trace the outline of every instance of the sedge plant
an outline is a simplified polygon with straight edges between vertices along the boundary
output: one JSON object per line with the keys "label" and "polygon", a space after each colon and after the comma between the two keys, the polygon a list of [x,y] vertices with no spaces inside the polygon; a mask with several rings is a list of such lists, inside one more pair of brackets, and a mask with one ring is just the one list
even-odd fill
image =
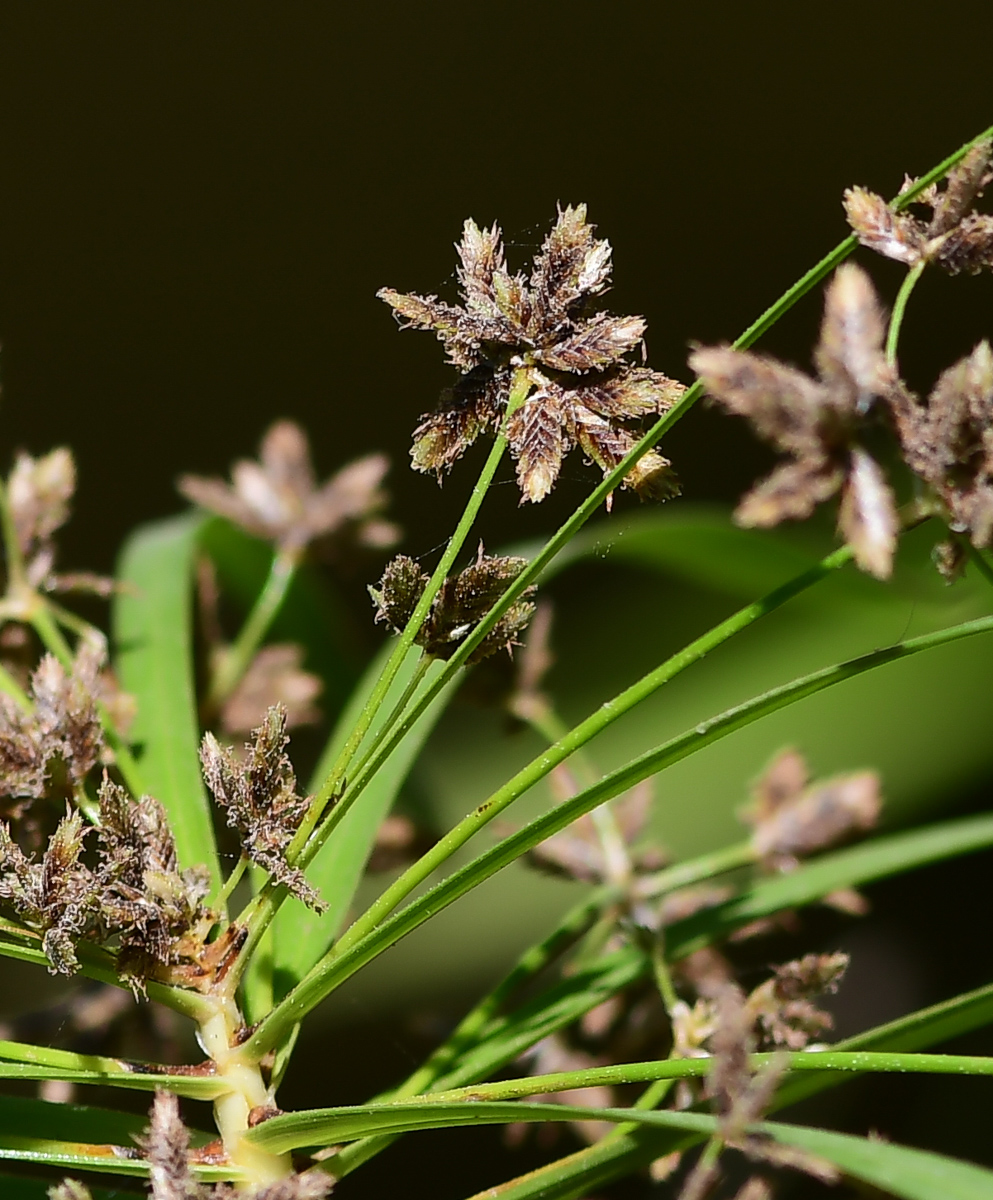
{"label": "sedge plant", "polygon": [[[115,580],[57,571],[54,533],[67,518],[76,476],[70,451],[18,457],[0,492],[7,589],[0,603],[0,955],[89,981],[107,1053],[0,1040],[0,1075],[21,1090],[0,1099],[0,1157],[22,1168],[3,1180],[4,1196],[45,1194],[24,1164],[66,1173],[47,1193],[56,1200],[86,1200],[116,1174],[161,1200],[320,1198],[401,1136],[427,1129],[494,1123],[519,1140],[533,1124],[572,1126],[574,1149],[498,1186],[505,1200],[581,1197],[625,1176],[651,1176],[660,1194],[691,1200],[729,1194],[725,1166],[736,1154],[751,1164],[739,1200],[762,1200],[790,1173],[919,1200],[989,1197],[993,1171],[912,1147],[777,1120],[778,1109],[861,1072],[993,1075],[993,1059],[933,1052],[954,1035],[993,1024],[993,984],[833,1044],[821,996],[835,990],[848,964],[844,953],[802,952],[744,988],[733,947],[813,903],[859,913],[865,883],[993,846],[990,814],[874,837],[883,784],[872,769],[813,779],[801,752],[771,745],[737,841],[701,856],[670,859],[646,838],[655,779],[696,752],[799,701],[916,654],[993,633],[993,615],[977,616],[763,687],[606,772],[598,766],[598,736],[723,644],[839,573],[862,571],[886,586],[903,535],[922,524],[934,531],[934,565],[952,585],[966,572],[993,584],[993,354],[985,340],[948,368],[923,400],[900,378],[900,332],[912,291],[930,266],[953,274],[993,269],[993,218],[974,207],[993,174],[988,130],[888,201],[857,187],[844,196],[851,233],[733,343],[693,349],[688,384],[644,364],[645,320],[604,309],[613,264],[583,205],[562,207],[528,274],[508,269],[499,230],[467,221],[458,250],[460,303],[382,290],[402,326],[435,334],[456,379],[414,431],[412,467],[442,478],[479,438],[493,442],[452,534],[432,570],[411,549],[380,566],[371,615],[390,637],[350,694],[308,786],[297,783],[288,730],[315,720],[320,681],[305,667],[325,635],[312,613],[296,642],[275,641],[274,627],[316,557],[367,564],[396,544],[379,454],[355,461],[319,485],[302,430],[285,420],[267,432],[258,461],[237,463],[230,481],[184,476],[179,488],[195,507],[130,537]],[[836,504],[839,547],[725,617],[572,725],[560,712],[545,678],[556,636],[543,586],[586,523],[628,488],[648,507],[678,503],[679,478],[658,443],[702,397],[749,422],[784,460],[740,502],[734,518],[745,529],[803,520],[822,504]],[[573,880],[576,901],[408,1076],[364,1104],[282,1112],[278,1096],[303,1020],[385,951],[514,862]],[[434,725],[467,676],[495,658],[505,663],[496,704],[540,739],[541,751],[439,836],[425,840],[394,804]],[[525,553],[488,553],[473,537],[477,517],[508,458],[524,503],[540,504],[554,487],[569,453],[600,469],[602,479],[545,545]],[[824,314],[811,375],[750,349],[779,318],[823,283]],[[908,267],[889,314],[864,268],[846,261],[860,245]],[[149,1092],[150,1117],[75,1102],[92,1086]],[[147,1057],[113,1054],[112,1026],[137,1012],[160,1014],[146,1026]],[[111,598],[112,639],[70,607],[80,590]],[[528,821],[493,822],[546,779],[556,801]],[[180,1065],[165,1043],[180,1026],[193,1027],[202,1057]],[[215,1128],[195,1129],[183,1118],[182,1099],[210,1102]],[[386,860],[393,876],[356,907],[362,878]],[[231,568],[266,544],[262,576]],[[229,614],[241,604],[247,614],[231,636]]]}

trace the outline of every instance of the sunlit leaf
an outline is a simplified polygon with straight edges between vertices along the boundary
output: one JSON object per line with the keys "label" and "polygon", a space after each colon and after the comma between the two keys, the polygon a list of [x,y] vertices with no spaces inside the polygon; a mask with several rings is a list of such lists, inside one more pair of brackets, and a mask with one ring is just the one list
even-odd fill
{"label": "sunlit leaf", "polygon": [[196,541],[203,518],[198,515],[185,515],[139,528],[126,543],[118,566],[118,578],[124,586],[114,601],[114,629],[117,652],[116,665],[123,687],[137,698],[138,712],[132,736],[141,749],[140,766],[146,789],[165,805],[175,836],[181,868],[206,863],[216,887],[220,875],[211,816],[198,761],[199,733],[193,663],[192,620],[192,569]]}

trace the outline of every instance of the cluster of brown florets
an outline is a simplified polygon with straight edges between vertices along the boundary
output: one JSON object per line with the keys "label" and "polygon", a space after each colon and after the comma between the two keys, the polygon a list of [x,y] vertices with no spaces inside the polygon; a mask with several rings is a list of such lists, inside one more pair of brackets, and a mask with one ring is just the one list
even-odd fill
{"label": "cluster of brown florets", "polygon": [[[615,316],[599,309],[600,298],[608,289],[612,264],[610,243],[596,239],[584,205],[562,209],[533,264],[530,277],[507,271],[500,228],[481,229],[468,219],[459,245],[461,305],[383,288],[379,293],[406,326],[435,332],[461,377],[443,396],[439,410],[420,418],[411,452],[414,468],[442,476],[481,434],[503,430],[516,463],[522,501],[541,502],[555,485],[565,456],[576,445],[607,474],[639,441],[634,427],[647,416],[667,411],[686,389],[661,373],[628,362],[628,355],[642,345],[646,324],[640,316]],[[623,482],[645,497],[667,498],[678,491],[668,460],[649,450],[629,471]],[[505,422],[512,391],[521,403]]]}
{"label": "cluster of brown florets", "polygon": [[[486,556],[481,544],[475,562],[443,582],[414,640],[429,655],[446,661],[452,656],[527,565],[527,559],[510,556]],[[368,588],[376,606],[376,618],[400,633],[409,621],[430,579],[412,558],[400,555],[390,563],[378,585]],[[466,661],[473,665],[501,649],[511,650],[530,621],[535,609],[532,599],[536,588],[528,587],[497,621]]]}
{"label": "cluster of brown florets", "polygon": [[[881,579],[890,576],[900,523],[893,488],[869,444],[881,422],[895,431],[899,455],[924,484],[954,534],[967,535],[976,548],[993,544],[993,354],[986,340],[942,375],[924,403],[900,380],[894,362],[883,352],[886,327],[882,306],[867,275],[854,264],[840,267],[827,291],[821,337],[815,352],[815,378],[768,357],[726,347],[700,348],[689,359],[710,395],[734,414],[746,417],[762,437],[789,458],[741,501],[735,516],[742,525],[763,527],[808,516],[818,504],[840,493],[839,528],[860,567]],[[862,188],[846,194],[848,217],[862,244],[912,266],[932,263],[951,273],[993,268],[993,217],[971,211],[972,204],[992,178],[990,142],[978,145],[949,175],[944,191],[932,185],[919,199],[933,210],[929,222],[901,212]],[[962,561],[961,545],[951,540],[939,548],[938,565],[950,575]]]}

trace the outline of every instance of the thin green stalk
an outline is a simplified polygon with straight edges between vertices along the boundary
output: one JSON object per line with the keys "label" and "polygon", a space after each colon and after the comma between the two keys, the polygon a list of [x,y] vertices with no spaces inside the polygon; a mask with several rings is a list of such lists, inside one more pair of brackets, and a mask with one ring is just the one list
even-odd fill
{"label": "thin green stalk", "polygon": [[755,602],[744,607],[678,652],[619,695],[598,708],[587,718],[521,770],[486,801],[449,831],[431,850],[404,872],[345,933],[338,943],[337,950],[342,953],[368,933],[430,875],[487,823],[603,730],[685,670],[742,630],[823,579],[850,560],[852,552],[845,546],[825,558],[822,562]]}
{"label": "thin green stalk", "polygon": [[0,528],[3,536],[7,577],[7,592],[9,596],[21,593],[27,588],[25,565],[10,506],[6,482],[0,478]]}
{"label": "thin green stalk", "polygon": [[[367,751],[356,765],[355,774],[361,773],[380,744],[382,739],[396,724],[415,695],[434,659],[423,652],[406,687],[373,739]],[[339,822],[344,813],[338,811],[344,807],[340,804],[327,816],[332,827]]]}
{"label": "thin green stalk", "polygon": [[656,936],[650,955],[654,978],[666,1012],[671,1021],[674,1017],[679,1001],[665,955],[664,942],[661,936]]}
{"label": "thin green stalk", "polygon": [[244,853],[239,856],[238,861],[224,882],[212,906],[220,913],[225,924],[228,920],[227,907],[228,901],[241,879],[250,860]]}
{"label": "thin green stalk", "polygon": [[[641,1139],[614,1131],[618,1136],[609,1136],[593,1145],[539,1169],[523,1179],[509,1181],[501,1187],[501,1194],[516,1195],[515,1184],[527,1181],[526,1196],[536,1195],[535,1183],[539,1176],[542,1184],[541,1195],[557,1200],[588,1194],[591,1189],[624,1175],[675,1149],[682,1149],[700,1139],[689,1139],[681,1145],[671,1137]],[[861,1033],[838,1044],[830,1053],[890,1048],[901,1051],[932,1045],[989,1024],[991,1009],[991,987],[986,987]],[[837,1084],[845,1078],[843,1073],[801,1071],[786,1081],[773,1099],[772,1112]]]}
{"label": "thin green stalk", "polygon": [[716,715],[604,777],[598,784],[533,821],[442,881],[382,924],[368,929],[361,938],[334,947],[260,1024],[241,1049],[247,1059],[260,1056],[279,1041],[289,1028],[360,968],[456,900],[591,809],[643,780],[763,717],[846,680],[929,649],[993,631],[993,617],[985,617],[927,634],[806,675]]}
{"label": "thin green stalk", "polygon": [[[462,644],[418,702],[388,740],[368,769],[371,774],[378,769],[440,691],[463,665],[500,618],[528,587],[537,582],[542,571],[575,535],[620,484],[633,465],[683,417],[703,395],[703,387],[697,382],[690,386],[681,398],[642,438],[569,517],[510,586]],[[850,235],[837,245],[785,292],[732,343],[734,349],[746,349],[752,346],[799,301],[857,248],[857,237]],[[945,159],[892,201],[891,206],[898,211],[908,206],[929,186],[940,179],[979,143],[993,136],[992,125]]]}
{"label": "thin green stalk", "polygon": [[758,857],[750,841],[746,841],[661,870],[653,874],[639,877],[636,894],[644,898],[655,897],[711,879],[754,863]]}
{"label": "thin green stalk", "polygon": [[[487,1101],[505,1101],[593,1086],[617,1086],[642,1082],[704,1077],[713,1069],[713,1059],[708,1056],[700,1058],[678,1058],[585,1068],[573,1071],[530,1076],[431,1093],[421,1098],[427,1103],[453,1103],[470,1100]],[[843,1051],[829,1048],[788,1053],[758,1053],[749,1056],[749,1071],[759,1071],[775,1062],[783,1062],[786,1072],[844,1071],[854,1073],[906,1073],[993,1076],[993,1057],[947,1054],[858,1051]]]}
{"label": "thin green stalk", "polygon": [[[591,815],[604,858],[606,879],[610,883],[623,886],[630,880],[632,873],[631,859],[626,842],[615,815],[608,804],[594,810]],[[514,712],[552,745],[568,735],[569,727],[558,715],[547,698],[543,698],[518,709]],[[589,758],[581,749],[572,756],[572,765],[582,787],[592,786],[600,777]]]}
{"label": "thin green stalk", "polygon": [[[421,597],[359,719],[342,749],[334,766],[316,796],[311,829],[324,805],[335,792],[361,743],[368,732],[406,655],[422,625],[439,590],[446,579],[471,530],[506,448],[506,439],[502,430],[496,438],[461,518],[447,545],[444,553]],[[529,385],[526,374],[520,371],[511,390],[503,425],[525,399]],[[297,843],[298,848],[310,831],[302,828]]]}
{"label": "thin green stalk", "polygon": [[[287,858],[290,863],[305,866],[317,852],[332,829],[339,823],[359,793],[355,792],[339,797],[318,838],[311,836],[329,800],[335,797],[346,778],[345,774],[373,723],[431,605],[471,530],[506,448],[506,439],[501,429],[496,438],[457,527],[449,541],[442,557],[353,728],[327,776],[315,796],[288,849]],[[240,977],[256,944],[266,931],[288,893],[287,888],[271,883],[248,906],[239,919],[248,927],[248,938],[228,976],[234,979]],[[503,425],[525,399],[529,383],[522,371],[511,390]],[[397,744],[391,741],[390,752]]]}
{"label": "thin green stalk", "polygon": [[896,297],[890,319],[886,344],[886,355],[887,363],[891,366],[896,366],[898,345],[902,325],[909,298],[928,261],[923,259],[908,270]]}
{"label": "thin green stalk", "polygon": [[205,703],[209,712],[216,712],[241,680],[281,608],[299,565],[299,552],[278,550],[273,556],[269,574],[248,615],[234,643],[224,652],[212,677]]}

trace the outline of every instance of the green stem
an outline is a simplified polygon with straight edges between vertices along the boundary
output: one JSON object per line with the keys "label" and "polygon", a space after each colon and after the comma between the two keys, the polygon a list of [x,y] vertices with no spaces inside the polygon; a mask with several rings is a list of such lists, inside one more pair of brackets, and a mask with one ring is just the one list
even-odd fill
{"label": "green stem", "polygon": [[[570,516],[512,584],[459,648],[389,740],[368,769],[374,774],[442,689],[462,666],[495,624],[528,587],[537,582],[542,571],[576,534],[621,483],[634,464],[650,449],[684,416],[703,395],[702,385],[696,381],[681,398],[646,434]],[[854,234],[844,239],[798,280],[732,343],[734,349],[746,349],[752,346],[794,306],[857,248],[858,242]],[[991,126],[940,163],[892,201],[891,205],[897,212],[911,204],[922,191],[941,178],[977,145],[993,135]]]}
{"label": "green stem", "polygon": [[205,702],[207,710],[212,713],[216,712],[241,680],[281,608],[299,565],[299,553],[280,550],[274,554],[268,577],[234,643],[226,649],[213,675]]}
{"label": "green stem", "polygon": [[[585,1068],[574,1071],[535,1075],[435,1092],[422,1097],[425,1103],[456,1103],[466,1101],[505,1101],[593,1086],[615,1086],[652,1081],[663,1081],[705,1077],[713,1068],[713,1060],[710,1056],[699,1058],[678,1058]],[[893,1052],[849,1051],[829,1049],[753,1054],[748,1059],[749,1071],[757,1072],[784,1058],[787,1072],[844,1071],[854,1073],[884,1072],[889,1073],[950,1074],[980,1076],[993,1075],[993,1056]]]}
{"label": "green stem", "polygon": [[712,717],[604,777],[596,786],[544,814],[458,870],[383,923],[372,927],[362,917],[363,935],[344,944],[348,934],[332,949],[260,1024],[241,1049],[246,1056],[259,1056],[275,1045],[293,1024],[360,968],[456,900],[591,809],[641,781],[767,715],[858,675],[929,649],[993,631],[993,617],[986,617],[924,635],[803,676]]}
{"label": "green stem", "polygon": [[[444,553],[396,645],[394,651],[326,780],[317,793],[309,819],[299,832],[295,849],[299,849],[311,831],[326,803],[334,795],[362,741],[368,732],[405,657],[422,625],[439,590],[446,579],[471,530],[506,448],[506,439],[502,431],[496,438],[461,518],[447,545]],[[530,385],[526,374],[521,370],[515,379],[508,401],[504,424],[525,399]]]}
{"label": "green stem", "polygon": [[[345,773],[371,727],[436,596],[471,530],[506,448],[506,439],[502,431],[496,438],[457,527],[449,541],[442,557],[355,724],[326,778],[316,794],[288,849],[287,858],[290,863],[305,866],[322,846],[328,834],[341,820],[359,794],[355,791],[339,798],[317,838],[311,836],[325,808],[345,782]],[[256,944],[265,932],[288,893],[286,888],[271,883],[250,904],[240,918],[248,927],[248,938],[231,971],[232,978],[240,977]],[[520,372],[511,390],[503,425],[525,399],[529,386],[525,372]],[[391,740],[389,752],[398,744]],[[381,755],[376,764],[377,769],[383,760]]]}
{"label": "green stem", "polygon": [[[614,813],[607,804],[590,813],[603,853],[606,882],[623,887],[631,880],[632,866],[627,845]],[[517,715],[552,745],[568,736],[569,726],[558,716],[547,697],[542,696],[515,710]],[[582,787],[592,787],[600,777],[589,758],[581,749],[573,755],[572,763]]]}
{"label": "green stem", "polygon": [[[646,1141],[623,1136],[607,1138],[518,1180],[507,1181],[501,1188],[501,1196],[530,1196],[538,1194],[555,1200],[588,1194],[591,1190],[647,1164],[661,1155],[686,1146],[669,1137],[651,1138]],[[991,988],[987,987],[872,1029],[841,1042],[831,1053],[893,1047],[901,1051],[932,1045],[989,1024],[991,1015]],[[835,1085],[844,1079],[844,1073],[801,1071],[779,1089],[772,1105],[774,1111]]]}
{"label": "green stem", "polygon": [[0,479],[0,528],[3,536],[7,574],[7,595],[14,595],[24,592],[27,588],[26,574],[23,557],[10,506],[6,483]]}
{"label": "green stem", "polygon": [[225,925],[228,919],[227,908],[228,901],[241,879],[250,860],[242,854],[222,886],[212,906],[222,915]]}
{"label": "green stem", "polygon": [[679,1001],[665,955],[664,942],[662,936],[656,936],[651,952],[651,960],[654,978],[666,1012],[671,1021],[675,1015]]}
{"label": "green stem", "polygon": [[910,296],[926,265],[927,260],[923,259],[908,270],[898,293],[893,308],[890,320],[886,344],[886,358],[889,365],[895,368],[897,360],[897,351],[901,329],[906,309]]}
{"label": "green stem", "polygon": [[[434,659],[423,652],[402,694],[387,717],[371,740],[368,749],[355,767],[356,774],[361,773],[384,738],[392,729],[402,716],[404,711],[415,695]],[[338,811],[344,807],[343,803],[339,803],[327,818],[332,827],[339,822],[344,813]]]}
{"label": "green stem", "polygon": [[401,875],[349,929],[338,942],[338,952],[342,953],[372,930],[406,897],[486,824],[589,741],[675,677],[742,630],[818,582],[849,561],[852,552],[845,546],[827,557],[819,564],[755,602],[746,606],[691,643],[618,696],[602,705],[592,714],[515,775],[486,801],[449,831],[432,849]]}

